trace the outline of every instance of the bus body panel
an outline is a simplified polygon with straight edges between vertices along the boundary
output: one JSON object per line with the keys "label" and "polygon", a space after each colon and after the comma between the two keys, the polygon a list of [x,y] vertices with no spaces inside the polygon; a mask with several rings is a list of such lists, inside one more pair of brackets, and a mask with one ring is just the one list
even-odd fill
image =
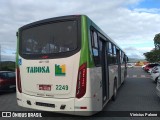
{"label": "bus body panel", "polygon": [[[113,64],[112,66],[112,64],[108,66],[107,67],[109,71],[108,70],[109,74],[109,98],[106,102],[105,104],[104,102],[103,108],[107,102],[110,100],[113,95],[114,83],[114,82],[116,78],[117,83],[114,84],[117,84],[117,89],[119,88],[121,84],[119,86],[118,81],[119,81],[118,78],[118,71],[119,73],[118,67],[118,63],[121,67],[121,72],[120,70],[121,78],[121,83],[123,83],[125,78],[124,73],[126,70],[126,66],[125,68],[124,64],[122,64],[120,59],[119,59],[117,64]],[[93,21],[88,18],[89,23],[90,23],[88,27],[88,31],[90,31],[90,28],[93,27],[95,28],[97,32],[104,36],[105,36],[105,37],[107,41],[105,42],[111,42],[115,44],[117,49],[120,49],[121,52],[122,50],[113,40],[98,27]],[[89,37],[90,41],[89,39],[89,43],[91,54],[93,57],[91,42],[91,37]],[[98,68],[96,67],[94,66],[94,68]],[[94,91],[93,89],[90,91]],[[90,59],[93,60],[93,58]],[[118,55],[117,56],[118,58]],[[97,76],[97,73],[96,74]],[[101,74],[102,76],[102,73]]]}
{"label": "bus body panel", "polygon": [[[24,74],[21,74],[22,92],[26,94],[36,96],[43,97],[62,98],[68,98],[75,97],[75,92],[76,88],[75,85],[77,81],[77,77],[79,62],[80,54],[78,51],[78,53],[70,57],[58,59],[50,60],[52,59],[46,60],[26,60],[22,58],[20,58],[22,62],[22,65],[20,65],[20,71]],[[60,67],[65,67],[64,74],[66,75],[56,73],[56,69],[57,65],[60,70],[62,68]],[[45,71],[41,69],[45,69],[47,71]],[[34,64],[34,65],[31,64],[35,63]],[[35,70],[38,69],[40,70]]]}
{"label": "bus body panel", "polygon": [[125,74],[124,75],[125,72],[125,64],[122,64],[121,67],[121,83],[123,83],[125,78],[125,75],[124,77]]}
{"label": "bus body panel", "polygon": [[[97,112],[102,110],[102,105],[103,107],[102,102],[102,90],[100,89],[96,92],[96,96],[89,98],[85,98],[85,97],[81,99],[76,99],[75,97],[75,111],[86,111]],[[86,107],[87,109],[82,110],[80,107]]]}
{"label": "bus body panel", "polygon": [[91,68],[89,69],[90,73],[90,81],[89,79],[90,83],[91,91],[90,90],[91,93],[92,98],[96,93],[97,92],[98,92],[100,88],[101,90],[102,84],[102,75],[101,77],[102,72],[101,67],[94,67],[96,68]]}
{"label": "bus body panel", "polygon": [[[102,98],[101,73],[101,69],[100,67],[98,68],[88,68],[87,71],[87,88],[86,93],[83,97],[79,99],[74,97],[66,99],[66,98],[57,99],[59,98],[42,97],[29,95],[28,95],[24,93],[19,93],[17,89],[17,91],[18,105],[21,106],[28,108],[43,110],[48,111],[56,111],[62,113],[65,111],[64,113],[70,114],[83,115],[89,115],[93,114],[93,111],[95,114],[95,111],[101,111],[102,109]],[[49,104],[55,104],[56,107],[54,108],[47,107],[41,106],[37,106],[35,103],[37,102]],[[65,110],[61,110],[60,107],[62,105],[66,105],[66,106]],[[81,111],[89,111],[91,112],[84,113],[78,112]],[[31,105],[27,104],[27,100],[31,102]],[[86,107],[86,109],[81,109],[81,107]],[[71,112],[73,111],[78,111],[75,113]],[[96,71],[99,74],[95,74]],[[67,113],[66,111],[72,111]],[[73,91],[75,91],[74,89]]]}
{"label": "bus body panel", "polygon": [[87,80],[90,81],[90,90],[91,98],[93,102],[92,101],[93,107],[93,111],[96,111],[101,110],[103,105],[102,104],[102,71],[101,67],[93,67],[95,68],[91,68],[89,69],[90,73],[90,79]]}
{"label": "bus body panel", "polygon": [[[118,72],[117,74],[118,70],[118,66],[116,65],[110,65],[109,67],[108,65],[109,73],[109,99],[113,96],[113,92],[115,79],[117,79],[117,76]],[[118,85],[118,84],[117,83],[117,85]]]}

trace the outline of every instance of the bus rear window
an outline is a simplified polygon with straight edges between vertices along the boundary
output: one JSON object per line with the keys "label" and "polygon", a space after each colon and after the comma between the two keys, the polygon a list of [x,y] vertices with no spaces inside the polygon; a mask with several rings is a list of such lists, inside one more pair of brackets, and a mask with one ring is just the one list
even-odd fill
{"label": "bus rear window", "polygon": [[44,54],[52,54],[67,52],[75,50],[77,47],[77,21],[67,21],[63,22],[58,22],[46,24],[38,25],[40,26],[31,27],[27,29],[23,29],[21,32],[20,43],[21,54],[29,55]]}

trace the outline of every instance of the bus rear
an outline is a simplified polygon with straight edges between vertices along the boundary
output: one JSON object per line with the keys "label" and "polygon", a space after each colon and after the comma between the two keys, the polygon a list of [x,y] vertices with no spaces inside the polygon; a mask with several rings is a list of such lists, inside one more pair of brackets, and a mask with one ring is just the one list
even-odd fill
{"label": "bus rear", "polygon": [[17,61],[16,71],[17,97],[18,105],[23,107],[30,108],[47,111],[55,111],[59,112],[64,111],[90,111],[92,110],[90,102],[86,93],[87,77],[87,68],[88,60],[87,62],[88,48],[88,38],[86,34],[84,34],[86,27],[81,24],[86,24],[86,16],[68,16],[66,17],[62,17],[49,19],[40,21],[26,25],[20,28],[17,35],[18,36],[17,53],[16,61]]}

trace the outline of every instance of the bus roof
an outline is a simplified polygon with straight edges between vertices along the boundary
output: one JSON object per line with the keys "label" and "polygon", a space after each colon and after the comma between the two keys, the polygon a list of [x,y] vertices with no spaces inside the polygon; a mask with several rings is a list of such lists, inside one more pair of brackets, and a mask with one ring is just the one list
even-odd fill
{"label": "bus roof", "polygon": [[63,16],[50,18],[37,21],[30,23],[19,28],[19,30],[28,28],[32,26],[37,26],[41,24],[48,23],[55,21],[64,21],[69,19],[73,20],[71,19],[77,19],[81,17],[81,15],[70,15],[66,16]]}

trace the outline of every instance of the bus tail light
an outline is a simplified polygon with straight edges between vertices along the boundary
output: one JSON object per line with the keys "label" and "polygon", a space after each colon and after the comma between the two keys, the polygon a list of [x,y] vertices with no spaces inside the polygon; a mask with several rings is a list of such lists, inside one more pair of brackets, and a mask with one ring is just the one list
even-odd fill
{"label": "bus tail light", "polygon": [[80,109],[87,109],[87,107],[80,107]]}
{"label": "bus tail light", "polygon": [[86,82],[87,76],[87,63],[83,63],[85,64],[82,64],[79,68],[77,81],[76,92],[76,98],[80,98],[84,96],[86,92],[86,84],[87,80]]}
{"label": "bus tail light", "polygon": [[21,79],[20,74],[20,70],[18,66],[17,69],[17,84],[18,90],[21,94],[22,92]]}

